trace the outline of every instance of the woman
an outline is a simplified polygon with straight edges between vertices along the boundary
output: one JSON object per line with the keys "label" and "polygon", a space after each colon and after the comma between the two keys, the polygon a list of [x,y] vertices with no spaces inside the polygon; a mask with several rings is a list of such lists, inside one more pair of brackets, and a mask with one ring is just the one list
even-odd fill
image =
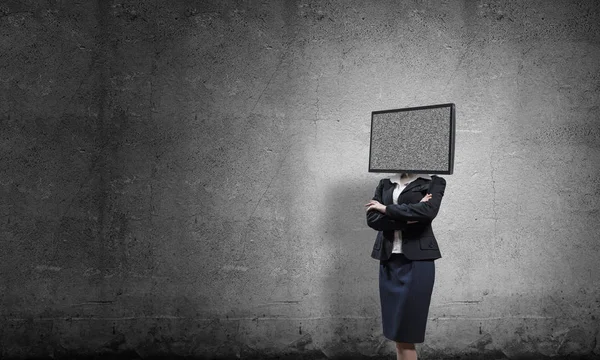
{"label": "woman", "polygon": [[379,283],[383,332],[385,337],[396,342],[397,360],[417,360],[415,343],[423,343],[431,297],[435,276],[434,260],[440,258],[441,254],[430,223],[437,215],[445,189],[446,182],[442,177],[419,174],[396,174],[389,178],[382,179],[376,189],[373,199],[366,204],[367,225],[378,231],[371,257],[380,260]]}

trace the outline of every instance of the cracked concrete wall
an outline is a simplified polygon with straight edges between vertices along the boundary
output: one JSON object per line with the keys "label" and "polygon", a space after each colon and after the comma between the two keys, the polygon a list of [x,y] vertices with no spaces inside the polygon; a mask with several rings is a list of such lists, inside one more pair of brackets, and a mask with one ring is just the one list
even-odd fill
{"label": "cracked concrete wall", "polygon": [[600,145],[599,104],[600,6],[594,1],[232,1],[97,1],[78,4],[6,0],[0,6],[0,55],[2,154],[0,159],[1,269],[0,355],[4,357],[57,356],[103,352],[147,355],[242,356],[305,354],[332,357],[346,354],[371,356],[392,354],[392,346],[381,337],[377,283],[377,262],[368,258],[375,234],[365,224],[363,208],[382,174],[368,174],[370,111],[448,102],[457,104],[456,164],[434,227],[444,256],[437,263],[437,275],[423,355],[494,354],[498,356],[599,354],[600,270],[595,264],[600,254],[598,212]]}

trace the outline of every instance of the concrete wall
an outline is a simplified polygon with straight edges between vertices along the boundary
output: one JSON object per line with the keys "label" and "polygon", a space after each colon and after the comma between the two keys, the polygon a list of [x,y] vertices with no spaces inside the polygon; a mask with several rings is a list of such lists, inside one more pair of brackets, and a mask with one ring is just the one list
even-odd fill
{"label": "concrete wall", "polygon": [[6,0],[0,4],[0,223],[0,357],[62,356],[103,352],[135,355],[252,356],[304,354],[329,357],[390,355],[394,347],[381,336],[376,263],[369,256],[375,232],[366,226],[363,207],[383,174],[368,174],[370,111],[449,102],[457,105],[456,163],[434,228],[444,256],[439,261],[425,344],[418,349],[423,356],[481,354],[511,357],[600,354],[599,224],[600,102],[600,7],[596,1],[149,1],[46,2]]}

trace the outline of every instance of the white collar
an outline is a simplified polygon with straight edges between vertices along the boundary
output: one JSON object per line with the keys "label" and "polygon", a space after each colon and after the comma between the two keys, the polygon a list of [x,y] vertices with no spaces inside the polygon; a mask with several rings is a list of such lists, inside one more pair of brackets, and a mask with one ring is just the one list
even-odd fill
{"label": "white collar", "polygon": [[393,183],[401,184],[399,185],[403,186],[417,179],[417,178],[421,178],[431,180],[430,176],[426,174],[408,174],[408,176],[404,178],[401,178],[401,174],[397,173],[390,177],[390,181]]}

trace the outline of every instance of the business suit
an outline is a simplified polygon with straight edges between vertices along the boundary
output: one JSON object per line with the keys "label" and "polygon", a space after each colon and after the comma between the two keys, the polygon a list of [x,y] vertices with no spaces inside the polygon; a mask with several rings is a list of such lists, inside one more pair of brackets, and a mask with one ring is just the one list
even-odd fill
{"label": "business suit", "polygon": [[[367,222],[370,227],[378,231],[371,256],[380,261],[379,280],[383,333],[386,338],[401,343],[422,343],[424,339],[430,302],[435,278],[435,269],[434,260],[440,258],[441,254],[430,223],[437,215],[445,189],[446,182],[443,178],[433,175],[430,180],[420,177],[411,182],[401,191],[395,205],[392,196],[396,185],[389,179],[382,179],[377,187],[373,199],[387,206],[384,215],[376,210],[367,210]],[[392,253],[395,230],[401,231],[402,253]],[[428,193],[432,194],[431,200],[424,202],[420,201]],[[407,221],[419,221],[408,225]]]}
{"label": "business suit", "polygon": [[[387,206],[385,215],[373,209],[367,212],[367,222],[368,226],[378,231],[371,255],[373,259],[384,260],[389,259],[392,253],[394,230],[402,230],[402,251],[409,260],[439,259],[441,255],[437,241],[432,230],[431,223],[438,213],[445,190],[446,182],[444,178],[434,175],[431,180],[419,178],[408,184],[399,197],[397,204],[393,204],[392,196],[395,185],[388,179],[382,179],[376,189],[373,199]],[[426,202],[419,201],[428,193],[432,194],[432,198]],[[407,225],[407,221],[419,221],[417,223]]]}

